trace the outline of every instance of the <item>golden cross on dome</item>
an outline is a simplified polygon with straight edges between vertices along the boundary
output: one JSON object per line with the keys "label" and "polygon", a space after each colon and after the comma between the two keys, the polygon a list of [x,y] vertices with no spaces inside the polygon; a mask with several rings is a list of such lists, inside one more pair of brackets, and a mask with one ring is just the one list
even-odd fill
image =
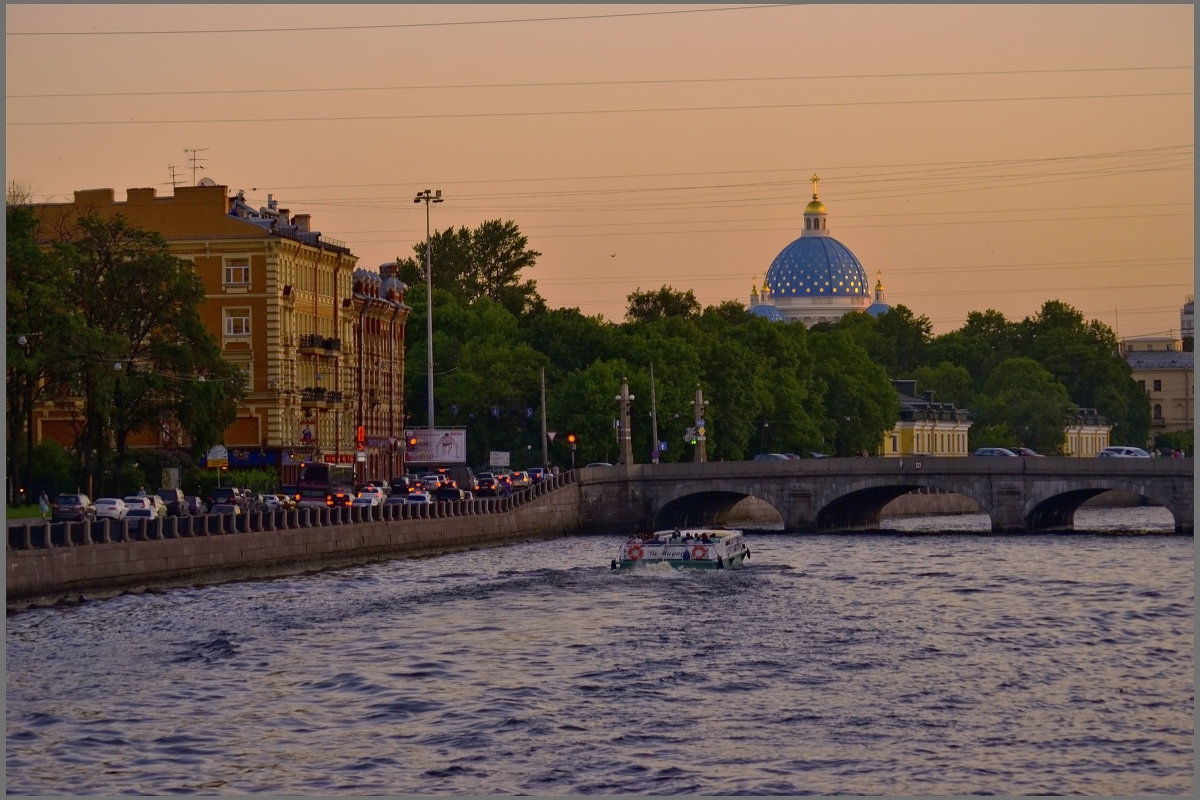
{"label": "golden cross on dome", "polygon": [[813,192],[812,199],[817,201],[818,197],[818,185],[820,178],[815,172],[810,179],[813,185]]}

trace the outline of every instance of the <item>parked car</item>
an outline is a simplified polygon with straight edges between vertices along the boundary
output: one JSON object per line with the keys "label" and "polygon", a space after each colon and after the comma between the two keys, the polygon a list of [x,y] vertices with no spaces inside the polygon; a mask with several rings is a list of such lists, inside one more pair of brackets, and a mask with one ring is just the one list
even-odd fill
{"label": "parked car", "polygon": [[1147,451],[1139,447],[1127,446],[1109,446],[1097,453],[1097,457],[1120,457],[1147,458],[1151,457]]}
{"label": "parked car", "polygon": [[116,521],[124,519],[129,509],[126,503],[120,498],[116,498],[106,497],[97,499],[93,504],[95,511],[95,519],[108,519]]}
{"label": "parked car", "polygon": [[405,499],[408,504],[429,504],[433,502],[429,493],[422,491],[416,491],[408,494]]}
{"label": "parked car", "polygon": [[161,488],[156,491],[155,495],[162,500],[165,505],[167,515],[175,517],[186,516],[190,514],[186,498],[181,489],[176,488],[172,489]]}
{"label": "parked car", "polygon": [[51,509],[51,518],[52,522],[67,521],[84,521],[95,518],[95,508],[86,494],[72,493],[64,493],[55,497]]}
{"label": "parked car", "polygon": [[216,503],[211,508],[209,513],[215,515],[230,515],[237,516],[242,513],[240,506],[232,503]]}
{"label": "parked car", "polygon": [[971,454],[975,456],[1008,457],[1017,457],[1016,453],[1009,449],[1001,447],[982,447],[977,449]]}
{"label": "parked car", "polygon": [[230,504],[237,505],[242,511],[246,511],[246,503],[243,491],[237,487],[216,487],[210,493],[207,499],[207,503],[210,509],[219,504]]}
{"label": "parked car", "polygon": [[162,518],[158,513],[156,509],[146,506],[141,506],[129,509],[125,518],[130,531],[137,531],[143,529],[148,521]]}
{"label": "parked car", "polygon": [[1030,448],[1022,447],[1018,447],[1014,449],[1018,456],[1029,457],[1042,457],[1044,456]]}
{"label": "parked car", "polygon": [[207,512],[207,507],[203,500],[198,496],[187,496],[186,499],[188,504],[189,514],[194,515],[201,515]]}
{"label": "parked car", "polygon": [[132,495],[124,498],[124,502],[131,508],[149,508],[154,511],[157,516],[162,517],[167,517],[167,512],[166,505],[158,495]]}

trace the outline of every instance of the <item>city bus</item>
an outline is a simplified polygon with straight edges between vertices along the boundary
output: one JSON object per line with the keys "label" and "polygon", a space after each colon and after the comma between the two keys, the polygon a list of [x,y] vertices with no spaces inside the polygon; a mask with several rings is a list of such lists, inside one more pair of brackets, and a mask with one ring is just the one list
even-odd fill
{"label": "city bus", "polygon": [[350,505],[353,498],[354,467],[350,464],[334,464],[315,462],[302,465],[297,486],[297,505],[301,507],[324,507],[338,505]]}

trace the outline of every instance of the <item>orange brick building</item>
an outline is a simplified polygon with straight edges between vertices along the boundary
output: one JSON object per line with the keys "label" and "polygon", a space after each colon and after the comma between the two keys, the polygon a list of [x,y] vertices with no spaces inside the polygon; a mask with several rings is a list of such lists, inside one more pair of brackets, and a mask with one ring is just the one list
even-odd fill
{"label": "orange brick building", "polygon": [[[278,466],[284,484],[294,482],[300,461],[315,458],[336,463],[356,463],[358,426],[364,427],[366,446],[358,467],[359,477],[389,477],[402,471],[403,406],[404,328],[409,310],[403,301],[404,285],[394,278],[392,265],[384,265],[379,275],[357,268],[357,258],[344,243],[312,229],[310,214],[292,214],[268,195],[268,206],[255,209],[225,187],[206,180],[201,185],[175,187],[173,195],[158,197],[153,187],[128,189],[125,202],[116,201],[113,189],[77,191],[72,203],[34,205],[44,238],[51,239],[73,227],[78,218],[92,213],[106,219],[121,215],[134,227],[160,232],[173,255],[191,262],[205,285],[206,299],[199,311],[206,327],[220,342],[223,358],[243,368],[248,378],[248,395],[224,437],[231,467]],[[61,402],[38,409],[36,436],[53,438],[69,446],[74,442],[73,409]],[[129,441],[133,448],[188,445],[178,430],[141,431]]]}

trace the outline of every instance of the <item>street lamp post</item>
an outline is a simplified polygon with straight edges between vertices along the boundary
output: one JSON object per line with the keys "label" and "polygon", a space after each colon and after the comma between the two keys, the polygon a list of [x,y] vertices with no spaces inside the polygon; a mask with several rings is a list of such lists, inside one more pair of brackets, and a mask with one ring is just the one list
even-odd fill
{"label": "street lamp post", "polygon": [[441,190],[426,189],[417,193],[414,199],[414,203],[424,202],[426,206],[427,227],[426,246],[427,321],[427,413],[429,442],[431,447],[434,436],[434,412],[433,321],[430,224],[430,204],[443,202]]}

